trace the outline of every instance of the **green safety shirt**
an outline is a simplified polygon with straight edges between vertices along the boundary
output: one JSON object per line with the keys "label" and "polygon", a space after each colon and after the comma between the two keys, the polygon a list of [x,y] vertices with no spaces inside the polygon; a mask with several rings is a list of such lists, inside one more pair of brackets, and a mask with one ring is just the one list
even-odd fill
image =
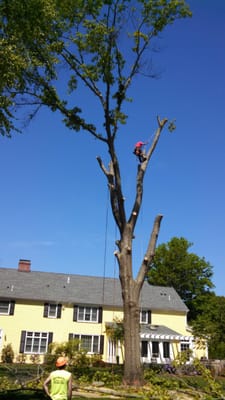
{"label": "green safety shirt", "polygon": [[51,378],[50,395],[53,400],[67,400],[68,398],[68,382],[71,376],[71,373],[63,369],[61,370],[57,370],[53,371],[50,375]]}

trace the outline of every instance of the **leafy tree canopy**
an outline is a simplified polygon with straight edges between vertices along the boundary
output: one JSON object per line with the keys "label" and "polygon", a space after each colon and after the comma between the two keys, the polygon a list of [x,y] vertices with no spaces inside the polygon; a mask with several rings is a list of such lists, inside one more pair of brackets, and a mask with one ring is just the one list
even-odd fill
{"label": "leafy tree canopy", "polygon": [[[118,123],[125,123],[126,116],[121,109],[121,104],[126,98],[126,92],[134,76],[138,73],[151,74],[148,67],[147,59],[143,61],[143,54],[150,46],[152,42],[167,25],[173,23],[176,19],[186,17],[191,15],[188,5],[182,0],[138,0],[134,2],[127,0],[61,0],[0,0],[0,134],[9,136],[13,130],[18,129],[16,116],[19,109],[27,105],[29,109],[29,118],[33,117],[42,105],[46,105],[54,111],[59,110],[63,115],[65,124],[70,128],[76,130],[83,129],[100,139],[104,140],[104,133],[98,132],[95,123],[85,121],[81,114],[81,109],[72,103],[72,94],[77,89],[79,80],[98,98],[103,108],[106,120],[107,130],[112,129],[112,134],[116,133]],[[56,83],[63,71],[64,90],[59,93]]]}
{"label": "leafy tree canopy", "polygon": [[208,293],[214,286],[211,280],[213,274],[212,267],[204,258],[200,258],[196,254],[189,252],[189,248],[193,245],[184,238],[173,237],[168,243],[159,245],[156,250],[153,262],[150,266],[150,269],[148,275],[148,280],[150,284],[155,285],[170,286],[174,287],[182,299],[186,304],[190,310],[189,317],[191,319],[195,318],[197,311],[204,300]]}
{"label": "leafy tree canopy", "polygon": [[207,297],[207,301],[202,302],[199,306],[199,312],[195,321],[193,321],[193,332],[197,337],[201,337],[206,338],[208,342],[209,352],[209,357],[215,359],[225,359],[225,332],[224,328],[225,324],[225,296],[217,296],[213,293],[209,293]]}

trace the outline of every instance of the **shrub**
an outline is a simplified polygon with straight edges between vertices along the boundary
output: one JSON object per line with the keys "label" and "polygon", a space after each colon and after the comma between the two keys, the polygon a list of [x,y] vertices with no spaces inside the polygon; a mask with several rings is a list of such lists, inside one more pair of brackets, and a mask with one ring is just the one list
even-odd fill
{"label": "shrub", "polygon": [[30,357],[31,362],[34,364],[40,364],[40,362],[41,360],[39,355],[37,354],[32,354]]}
{"label": "shrub", "polygon": [[9,364],[13,363],[14,355],[14,351],[13,353],[12,345],[10,344],[8,344],[4,346],[2,350],[2,356],[1,356],[3,364],[4,363],[9,363]]}
{"label": "shrub", "polygon": [[20,354],[16,357],[16,362],[21,364],[25,364],[26,363],[27,355],[22,353]]}
{"label": "shrub", "polygon": [[112,387],[120,385],[122,381],[122,377],[121,376],[117,374],[113,374],[112,371],[107,371],[103,369],[101,370],[96,371],[93,377],[93,381],[95,382],[96,381],[103,382],[105,386]]}

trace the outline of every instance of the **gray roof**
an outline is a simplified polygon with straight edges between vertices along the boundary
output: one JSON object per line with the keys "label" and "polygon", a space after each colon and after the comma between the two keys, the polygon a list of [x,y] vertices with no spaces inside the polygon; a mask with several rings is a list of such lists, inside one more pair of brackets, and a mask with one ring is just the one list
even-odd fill
{"label": "gray roof", "polygon": [[[119,279],[58,273],[32,271],[28,272],[24,272],[8,268],[0,268],[0,299],[23,300],[28,300],[48,302],[54,302],[66,304],[104,305],[111,307],[122,307],[121,287]],[[187,312],[188,310],[186,306],[177,293],[172,287],[153,286],[145,282],[141,292],[141,307],[146,309],[157,310],[171,310],[181,312]]]}
{"label": "gray roof", "polygon": [[141,326],[140,335],[141,339],[150,339],[148,338],[154,339],[175,340],[186,340],[188,341],[193,340],[193,336],[191,336],[183,335],[163,325],[146,325],[142,324]]}

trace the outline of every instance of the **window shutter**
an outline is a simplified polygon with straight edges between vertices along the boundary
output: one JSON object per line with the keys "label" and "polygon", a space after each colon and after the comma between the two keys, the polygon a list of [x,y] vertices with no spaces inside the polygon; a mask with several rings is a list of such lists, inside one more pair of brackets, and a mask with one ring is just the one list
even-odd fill
{"label": "window shutter", "polygon": [[103,354],[104,350],[104,335],[101,335],[100,338],[100,354]]}
{"label": "window shutter", "polygon": [[48,316],[48,303],[46,303],[45,302],[44,307],[43,317],[47,318]]}
{"label": "window shutter", "polygon": [[102,323],[102,316],[103,312],[102,307],[99,307],[98,323]]}
{"label": "window shutter", "polygon": [[24,353],[25,340],[26,336],[26,331],[21,331],[20,347],[20,353]]}
{"label": "window shutter", "polygon": [[10,304],[9,316],[10,315],[14,315],[15,303],[15,301],[11,301]]}
{"label": "window shutter", "polygon": [[71,339],[72,341],[74,337],[73,333],[69,333],[68,338],[69,342]]}
{"label": "window shutter", "polygon": [[53,332],[49,332],[48,335],[48,346],[51,342],[52,344],[53,338]]}
{"label": "window shutter", "polygon": [[76,305],[74,305],[73,316],[73,321],[77,321],[78,306]]}
{"label": "window shutter", "polygon": [[151,310],[148,310],[148,324],[151,324]]}
{"label": "window shutter", "polygon": [[57,314],[57,318],[61,318],[62,306],[62,304],[58,304]]}
{"label": "window shutter", "polygon": [[141,341],[141,357],[147,357],[148,355],[148,342],[146,341]]}

